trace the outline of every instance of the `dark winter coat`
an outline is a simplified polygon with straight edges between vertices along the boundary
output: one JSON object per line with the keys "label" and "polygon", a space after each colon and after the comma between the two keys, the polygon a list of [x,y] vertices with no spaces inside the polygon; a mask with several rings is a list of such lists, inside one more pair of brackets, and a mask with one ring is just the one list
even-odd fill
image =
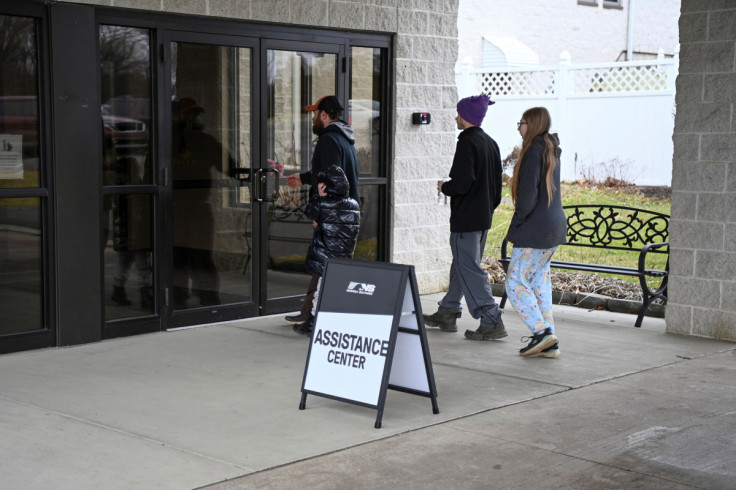
{"label": "dark winter coat", "polygon": [[552,177],[552,182],[555,190],[550,204],[548,206],[548,194],[545,180],[546,172],[544,142],[541,136],[536,137],[524,156],[518,175],[517,199],[515,203],[515,210],[508,230],[507,239],[517,247],[524,248],[547,249],[555,247],[566,242],[566,217],[562,208],[560,188],[560,157],[559,141],[556,134],[551,134],[556,146],[556,164]]}
{"label": "dark winter coat", "polygon": [[317,194],[317,177],[319,173],[328,170],[333,164],[339,167],[345,172],[350,189],[350,197],[360,204],[359,191],[359,167],[356,150],[354,146],[355,142],[353,128],[344,121],[335,121],[325,127],[319,137],[313,153],[311,170],[300,174],[301,183],[311,185],[309,194],[310,198]]}
{"label": "dark winter coat", "polygon": [[489,230],[491,226],[493,213],[501,201],[502,167],[499,149],[495,141],[479,127],[473,126],[462,131],[458,137],[455,155],[449,176],[451,180],[443,184],[441,188],[443,194],[451,197],[450,231],[458,233]]}
{"label": "dark winter coat", "polygon": [[313,274],[323,275],[325,260],[333,257],[352,258],[357,241],[360,221],[360,212],[358,203],[349,196],[349,184],[344,172],[340,167],[333,165],[318,175],[316,181],[325,183],[327,196],[322,197],[317,194],[317,184],[314,185],[315,193],[311,198],[305,210],[305,215],[317,223],[307,254],[306,265],[307,271]]}

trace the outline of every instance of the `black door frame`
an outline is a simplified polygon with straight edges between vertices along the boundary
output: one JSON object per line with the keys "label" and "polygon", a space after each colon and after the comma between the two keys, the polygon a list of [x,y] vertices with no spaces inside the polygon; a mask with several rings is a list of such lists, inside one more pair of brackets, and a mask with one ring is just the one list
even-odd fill
{"label": "black door frame", "polygon": [[[269,50],[334,54],[337,58],[335,78],[336,95],[347,108],[346,97],[348,80],[346,66],[346,42],[334,42],[293,40],[270,38],[261,40],[261,59],[267,62],[267,54]],[[267,256],[268,240],[267,231],[268,223],[267,210],[264,205],[258,218],[261,225],[258,243],[258,250],[262,252],[259,257],[259,265],[264,282],[259,290],[260,296],[258,300],[261,310],[261,315],[267,315],[290,311],[300,310],[304,297],[303,293],[293,296],[269,299],[266,281],[267,275]],[[268,149],[267,133],[264,129],[261,133],[260,148],[264,153],[260,155],[260,161],[265,162],[270,156],[265,153]],[[264,99],[268,94],[267,67],[263,65],[260,75],[260,85],[263,90],[261,95]],[[259,125],[263,128],[267,127],[267,112],[265,108],[260,112]]]}
{"label": "black door frame", "polygon": [[[0,337],[0,353],[54,346],[83,344],[109,338],[162,330],[179,325],[162,317],[116,321],[106,325],[104,320],[102,258],[99,244],[104,232],[102,224],[102,144],[88,137],[99,132],[100,116],[98,30],[100,23],[150,29],[155,50],[152,54],[153,93],[158,94],[164,68],[160,57],[163,32],[215,36],[256,39],[262,44],[252,52],[255,59],[260,57],[264,47],[287,43],[290,50],[305,50],[305,43],[342,45],[347,56],[351,46],[380,48],[386,52],[385,62],[382,131],[391,131],[392,75],[393,40],[390,34],[346,31],[335,29],[259,23],[249,20],[223,19],[172,13],[38,0],[5,0],[0,9],[2,15],[23,15],[35,18],[38,23],[38,64],[40,76],[39,94],[44,174],[41,188],[2,191],[4,197],[41,196],[43,229],[44,329],[37,331]],[[390,132],[385,132],[386,138],[383,143],[381,176],[362,178],[361,183],[382,185],[383,204],[379,220],[389,231],[390,167]],[[287,311],[301,302],[301,296],[275,302],[254,315]],[[382,233],[377,259],[386,261],[390,247],[390,236]],[[218,321],[211,315],[187,318],[186,324]],[[338,84],[338,90],[345,90],[349,81],[349,69],[338,74],[345,80]],[[253,140],[254,155],[261,155],[262,134]],[[262,93],[261,76],[252,80],[253,93]],[[153,117],[160,121],[162,106],[159,100],[153,107]],[[168,199],[168,190],[164,188],[156,195],[156,199]],[[157,226],[171,217],[157,215]],[[257,131],[263,119],[260,115],[252,128]],[[155,134],[154,145],[163,138],[170,135]],[[160,299],[165,298],[162,285],[158,284]],[[347,93],[338,93],[339,97],[347,103]],[[154,146],[153,151],[160,156],[161,148]],[[162,244],[155,244],[160,255]],[[157,185],[164,176],[158,175]]]}
{"label": "black door frame", "polygon": [[[41,215],[41,272],[42,323],[41,328],[36,330],[0,336],[0,354],[19,351],[62,345],[57,327],[58,319],[57,276],[57,268],[64,268],[63,263],[58,266],[54,251],[57,250],[56,233],[54,179],[52,161],[52,128],[51,107],[52,103],[50,77],[52,67],[50,62],[51,56],[50,52],[52,43],[49,39],[50,25],[48,10],[43,4],[18,0],[8,0],[3,3],[0,15],[27,17],[34,19],[36,26],[36,53],[38,106],[39,186],[34,188],[0,188],[0,198],[38,198],[40,203],[39,208]],[[76,39],[68,39],[72,44]]]}
{"label": "black door frame", "polygon": [[[262,280],[253,266],[251,302],[245,303],[221,305],[205,308],[182,311],[175,311],[172,297],[173,285],[173,264],[171,255],[165,252],[172,249],[173,225],[172,205],[173,197],[173,177],[164,177],[169,182],[163,182],[161,188],[163,235],[165,237],[158,249],[160,256],[167,258],[160,266],[161,296],[164,300],[160,310],[164,329],[234,320],[258,315],[258,307],[255,294]],[[159,167],[164,176],[173,176],[171,148],[171,105],[172,96],[170,84],[171,54],[171,43],[177,42],[246,48],[251,50],[251,67],[256,73],[261,63],[259,45],[259,40],[252,37],[163,29],[159,32],[160,38],[158,44],[163,59],[158,70],[160,87],[157,103],[159,115]],[[260,89],[259,78],[251,75],[251,155],[260,155],[261,128],[258,124],[261,107],[259,93]],[[257,249],[253,247],[251,263],[257,263]],[[251,206],[261,207],[259,203],[252,201]],[[255,219],[252,226],[255,231],[257,224]],[[251,163],[256,163],[255,158]]]}

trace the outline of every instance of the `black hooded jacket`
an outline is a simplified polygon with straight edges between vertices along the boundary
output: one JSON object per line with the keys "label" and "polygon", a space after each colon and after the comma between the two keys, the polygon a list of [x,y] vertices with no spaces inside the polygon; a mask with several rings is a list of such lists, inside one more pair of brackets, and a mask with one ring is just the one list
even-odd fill
{"label": "black hooded jacket", "polygon": [[494,210],[501,202],[502,166],[498,144],[478,126],[473,126],[466,129],[459,134],[453,163],[449,174],[450,180],[444,183],[441,188],[443,194],[451,197],[450,231],[458,233],[490,230]]}
{"label": "black hooded jacket", "polygon": [[354,145],[355,141],[353,128],[344,121],[335,121],[325,127],[319,136],[313,153],[311,170],[300,174],[301,182],[312,185],[309,192],[310,198],[316,194],[317,178],[320,172],[325,171],[334,165],[343,169],[350,187],[350,197],[360,204],[359,191],[359,171],[357,155]]}
{"label": "black hooded jacket", "polygon": [[316,179],[317,183],[325,183],[327,196],[321,197],[315,190],[305,210],[305,215],[317,223],[308,251],[306,261],[306,268],[309,273],[322,275],[324,271],[325,260],[332,257],[352,258],[357,241],[360,221],[360,212],[358,203],[349,196],[349,186],[348,181],[342,169],[336,165],[332,166],[318,174]]}
{"label": "black hooded jacket", "polygon": [[550,204],[546,184],[546,173],[547,165],[545,155],[545,144],[542,136],[537,136],[525,154],[518,175],[518,186],[514,212],[507,235],[508,240],[513,243],[515,247],[524,248],[547,249],[555,247],[566,242],[567,219],[562,207],[560,188],[560,155],[559,140],[556,134],[549,134],[555,145],[556,165],[551,179],[555,189]]}

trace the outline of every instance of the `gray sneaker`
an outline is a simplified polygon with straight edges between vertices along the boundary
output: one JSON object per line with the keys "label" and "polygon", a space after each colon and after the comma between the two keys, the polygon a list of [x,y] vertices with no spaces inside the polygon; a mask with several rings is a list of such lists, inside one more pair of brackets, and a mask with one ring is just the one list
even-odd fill
{"label": "gray sneaker", "polygon": [[465,331],[465,338],[472,340],[497,340],[508,336],[507,332],[502,321],[497,322],[493,328],[481,326],[476,331],[468,330]]}
{"label": "gray sneaker", "polygon": [[457,332],[456,320],[461,317],[462,312],[450,313],[440,313],[439,311],[430,315],[423,315],[425,325],[435,327],[439,327],[442,332]]}

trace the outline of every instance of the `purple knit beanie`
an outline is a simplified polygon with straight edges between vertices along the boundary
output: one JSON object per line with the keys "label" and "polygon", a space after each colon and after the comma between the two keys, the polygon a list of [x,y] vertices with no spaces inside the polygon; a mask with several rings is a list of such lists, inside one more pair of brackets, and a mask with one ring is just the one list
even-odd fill
{"label": "purple knit beanie", "polygon": [[480,126],[486,114],[488,107],[496,102],[491,101],[489,96],[484,94],[480,95],[467,97],[460,100],[457,105],[457,112],[464,120],[473,125]]}

